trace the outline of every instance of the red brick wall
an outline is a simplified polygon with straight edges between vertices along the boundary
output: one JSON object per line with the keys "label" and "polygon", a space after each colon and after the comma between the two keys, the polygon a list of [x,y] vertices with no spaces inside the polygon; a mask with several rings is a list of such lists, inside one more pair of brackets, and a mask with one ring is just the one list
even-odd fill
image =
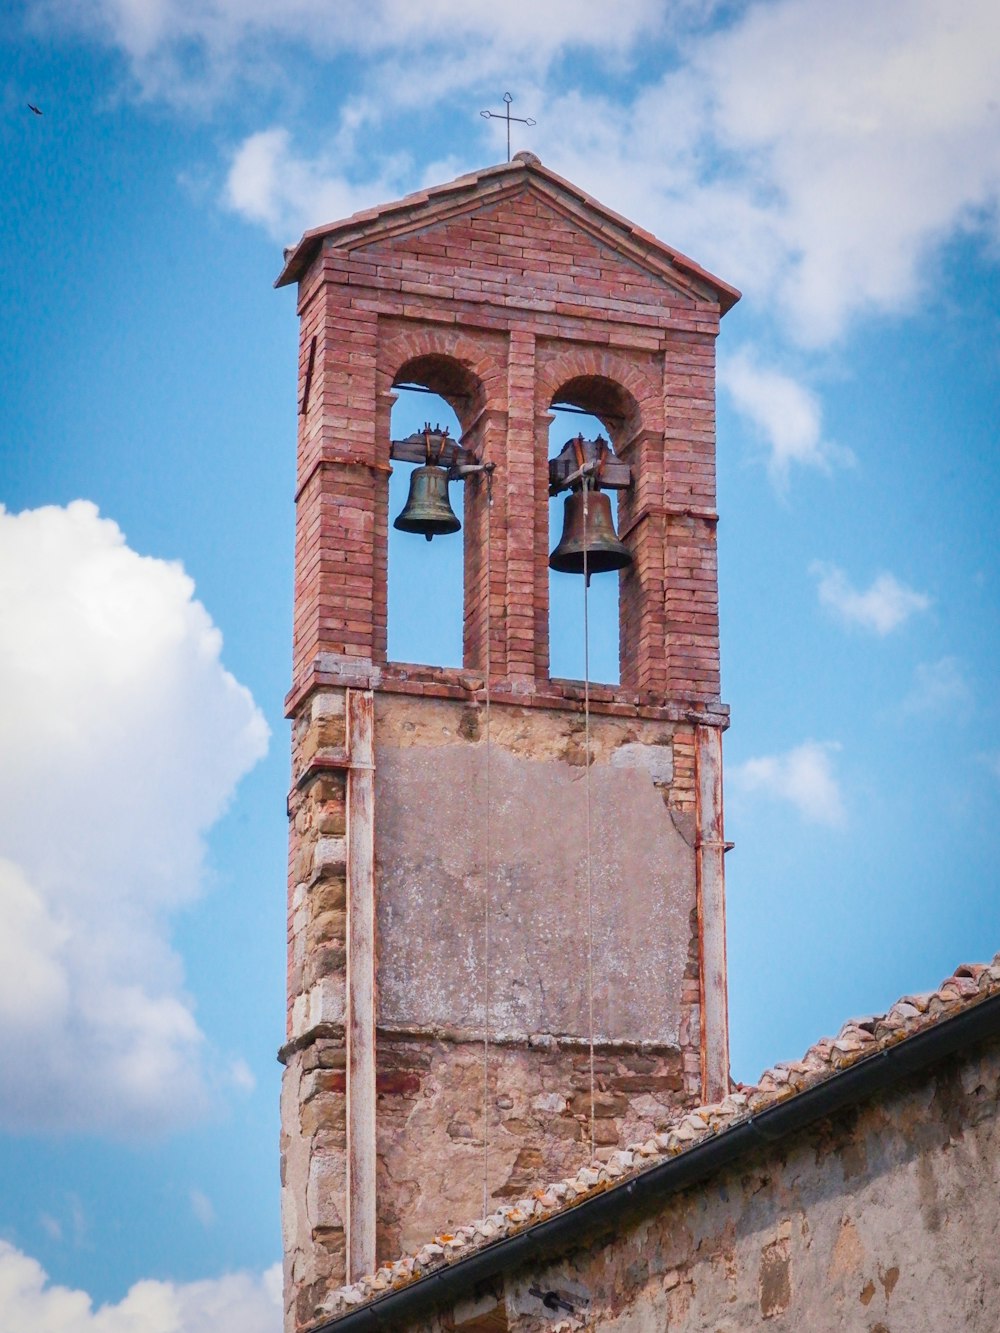
{"label": "red brick wall", "polygon": [[522,694],[544,686],[548,674],[547,475],[549,409],[554,397],[567,394],[605,419],[616,450],[633,465],[634,486],[620,500],[621,529],[635,564],[621,576],[621,695],[653,704],[669,701],[699,706],[719,700],[714,494],[714,344],[720,309],[615,250],[610,233],[596,236],[527,185],[518,195],[413,231],[340,249],[327,240],[301,283],[300,402],[305,396],[310,349],[316,347],[307,402],[300,416],[294,662],[295,693],[307,689],[320,652],[384,664],[386,652],[386,502],[392,384],[403,368],[452,401],[470,446],[495,465],[491,552],[493,585],[486,603],[484,483],[467,483],[465,666],[482,669],[488,626],[496,685]]}

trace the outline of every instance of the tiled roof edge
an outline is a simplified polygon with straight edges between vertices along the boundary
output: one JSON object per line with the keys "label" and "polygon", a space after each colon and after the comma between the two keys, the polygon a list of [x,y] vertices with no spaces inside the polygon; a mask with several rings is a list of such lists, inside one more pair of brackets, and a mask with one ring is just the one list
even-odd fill
{"label": "tiled roof edge", "polygon": [[425,205],[432,205],[438,200],[451,194],[472,193],[485,184],[502,181],[505,174],[539,177],[614,224],[641,246],[666,258],[671,265],[714,288],[718,294],[722,313],[728,311],[741,297],[739,290],[702,267],[689,257],[602,203],[581,188],[543,165],[533,154],[515,156],[514,160],[462,175],[449,182],[413,192],[398,199],[357,212],[347,217],[307,230],[296,244],[286,249],[284,266],[274,284],[278,288],[296,281],[302,277],[316,250],[325,238],[340,232],[349,232]]}
{"label": "tiled roof edge", "polygon": [[1000,994],[1000,957],[998,953],[990,964],[962,964],[936,991],[902,997],[885,1014],[847,1021],[835,1038],[822,1038],[798,1061],[780,1062],[763,1074],[757,1085],[739,1087],[720,1102],[679,1113],[649,1140],[615,1151],[606,1162],[595,1161],[568,1179],[541,1187],[528,1197],[503,1206],[486,1218],[438,1236],[418,1250],[327,1296],[322,1316],[323,1327],[378,1298],[469,1257],[492,1244],[545,1221],[691,1150],[830,1080],[844,1071]]}

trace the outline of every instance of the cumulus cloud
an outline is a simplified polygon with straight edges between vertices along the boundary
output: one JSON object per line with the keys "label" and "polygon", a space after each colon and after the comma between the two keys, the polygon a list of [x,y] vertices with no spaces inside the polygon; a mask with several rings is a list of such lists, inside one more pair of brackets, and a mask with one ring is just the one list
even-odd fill
{"label": "cumulus cloud", "polygon": [[[530,141],[542,159],[742,287],[802,345],[819,348],[838,338],[856,316],[912,309],[930,279],[927,259],[942,240],[965,228],[1000,242],[1000,114],[994,89],[1000,86],[1000,8],[991,0],[886,0],[875,6],[864,0],[761,0],[736,8],[702,0],[668,6],[652,0],[611,7],[602,0],[515,1],[500,7],[460,0],[378,0],[354,6],[307,0],[278,5],[262,0],[34,0],[33,21],[46,31],[74,26],[122,50],[144,95],[168,100],[210,98],[266,76],[295,86],[300,73],[334,57],[354,56],[352,101],[341,106],[339,125],[323,127],[325,152],[295,144],[282,125],[260,130],[236,148],[226,188],[228,202],[274,232],[291,218],[312,225],[421,184],[414,164],[397,173],[374,151],[370,132],[363,155],[352,147],[362,126],[404,139],[411,109],[457,102],[518,72],[518,103],[539,122]],[[496,158],[503,131],[492,121],[480,127]],[[616,76],[603,89],[593,65]],[[587,82],[575,86],[574,55]]]}
{"label": "cumulus cloud", "polygon": [[722,360],[719,369],[719,384],[730,396],[736,409],[749,420],[765,446],[768,471],[772,481],[779,490],[786,490],[793,464],[829,471],[834,464],[848,464],[854,461],[850,451],[823,438],[821,408],[817,395],[776,367],[763,366],[749,350],[745,348]]}
{"label": "cumulus cloud", "polygon": [[756,793],[790,803],[806,821],[834,827],[842,826],[846,821],[846,812],[839,783],[833,770],[832,757],[840,748],[838,743],[809,740],[781,754],[752,758],[730,768],[728,780],[736,789],[749,793]]}
{"label": "cumulus cloud", "polygon": [[821,604],[830,609],[845,623],[859,626],[883,637],[906,622],[912,615],[927,610],[931,604],[930,597],[905,585],[889,572],[879,573],[866,590],[857,589],[850,582],[844,571],[835,565],[814,561],[809,570],[818,580],[818,594]]}
{"label": "cumulus cloud", "polygon": [[616,108],[610,128],[581,126],[574,98],[559,97],[542,111],[558,144],[562,167],[676,244],[774,310],[797,342],[815,348],[836,340],[857,315],[909,311],[929,281],[928,256],[943,239],[960,229],[977,229],[995,243],[1000,236],[1000,138],[995,90],[1000,82],[1000,10],[988,0],[973,0],[959,8],[939,0],[889,0],[877,6],[854,0],[831,6],[820,0],[781,0],[748,5],[733,22],[683,41],[675,67],[654,83],[639,82],[632,105]]}
{"label": "cumulus cloud", "polygon": [[227,171],[223,201],[229,209],[264,227],[274,239],[286,242],[297,239],[302,231],[326,221],[335,220],[372,205],[372,201],[395,196],[402,187],[400,183],[405,177],[405,159],[382,161],[380,175],[352,185],[337,167],[337,153],[329,148],[313,158],[296,152],[287,129],[276,127],[250,135],[235,150]]}
{"label": "cumulus cloud", "polygon": [[150,1280],[137,1282],[119,1303],[95,1307],[86,1292],[51,1284],[41,1264],[8,1243],[0,1240],[0,1328],[12,1330],[30,1330],[34,1333],[281,1333],[281,1278],[278,1264],[260,1274],[240,1273],[184,1284]]}
{"label": "cumulus cloud", "polygon": [[971,706],[973,697],[972,690],[959,659],[949,655],[935,662],[918,664],[914,671],[913,685],[901,703],[904,715],[942,716],[947,715],[965,716]]}
{"label": "cumulus cloud", "polygon": [[250,695],[220,664],[221,638],[181,566],[132,552],[117,526],[86,501],[0,516],[0,887],[0,1063],[19,1074],[0,1083],[0,1124],[8,1128],[154,1132],[190,1118],[207,1103],[200,1055],[204,1043],[169,935],[169,914],[199,892],[204,834],[224,809],[238,780],[266,750],[267,728]]}

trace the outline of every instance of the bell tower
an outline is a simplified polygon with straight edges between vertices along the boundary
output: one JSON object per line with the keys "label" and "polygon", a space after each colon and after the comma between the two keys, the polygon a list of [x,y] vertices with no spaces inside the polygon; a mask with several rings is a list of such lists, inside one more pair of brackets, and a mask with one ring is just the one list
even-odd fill
{"label": "bell tower", "polygon": [[[283,1215],[289,1329],[307,1327],[330,1289],[640,1134],[675,1108],[721,1097],[728,1089],[721,746],[729,710],[720,702],[716,555],[714,349],[720,319],[740,294],[523,153],[513,160],[307,233],[287,255],[278,285],[297,283],[301,324],[293,684],[286,703],[293,730],[288,917],[288,1022],[282,1107]],[[423,523],[444,522],[443,487],[461,510],[464,548],[463,667],[416,666],[387,660],[388,472],[408,461],[446,474],[415,483],[405,517],[418,545]],[[569,496],[558,567],[620,581],[620,685],[551,678],[549,673],[549,488]],[[458,438],[431,431],[393,441],[389,417],[399,384],[418,384],[444,397],[461,423]],[[600,419],[601,437],[571,441],[550,460],[552,404],[569,403]],[[609,489],[618,493],[618,533],[606,504]]]}

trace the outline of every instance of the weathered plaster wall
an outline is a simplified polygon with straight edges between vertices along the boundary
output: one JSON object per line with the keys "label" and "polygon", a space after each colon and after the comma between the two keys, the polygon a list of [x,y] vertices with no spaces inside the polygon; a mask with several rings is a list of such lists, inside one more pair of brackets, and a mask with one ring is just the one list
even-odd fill
{"label": "weathered plaster wall", "polygon": [[[1000,1250],[996,1243],[1000,1181],[1000,1050],[994,1045],[943,1065],[874,1102],[839,1114],[682,1194],[664,1199],[660,1209],[602,1236],[581,1236],[581,1246],[571,1254],[508,1274],[498,1298],[473,1294],[440,1316],[396,1325],[413,1333],[493,1328],[518,1333],[599,1329],[614,1333],[651,1333],[662,1328],[693,1333],[739,1333],[757,1327],[792,1333],[939,1333],[943,1329],[993,1333],[1000,1324]],[[548,1311],[532,1290],[568,1294],[577,1311]]]}
{"label": "weathered plaster wall", "polygon": [[[483,972],[485,725],[483,703],[384,692],[375,693],[377,970],[377,1253],[388,1259],[483,1211]],[[583,720],[577,711],[494,703],[491,712],[491,1044],[488,1068],[489,1165],[487,1191],[493,1203],[519,1196],[539,1180],[563,1176],[589,1159],[589,1073],[584,852],[585,781]],[[693,732],[691,725],[629,715],[593,717],[591,783],[595,946],[595,1143],[599,1153],[658,1128],[674,1110],[701,1099]],[[346,1040],[346,773],[336,768],[345,743],[343,689],[317,690],[296,719],[294,731],[289,933],[289,1026],[282,1117],[284,1224],[290,1323],[308,1323],[322,1298],[345,1279]]]}
{"label": "weathered plaster wall", "polygon": [[[586,803],[583,720],[577,713],[494,707],[490,758],[492,799],[486,804],[486,747],[481,707],[382,694],[376,708],[376,774],[380,1023],[482,1032],[485,1016],[485,918],[489,894],[491,1032],[500,1037],[588,1034]],[[634,719],[596,718],[592,727],[593,763],[590,770],[595,1034],[599,1039],[678,1047],[682,991],[696,895],[693,812],[671,809],[672,729]],[[490,821],[491,878],[486,884],[487,817]]]}

